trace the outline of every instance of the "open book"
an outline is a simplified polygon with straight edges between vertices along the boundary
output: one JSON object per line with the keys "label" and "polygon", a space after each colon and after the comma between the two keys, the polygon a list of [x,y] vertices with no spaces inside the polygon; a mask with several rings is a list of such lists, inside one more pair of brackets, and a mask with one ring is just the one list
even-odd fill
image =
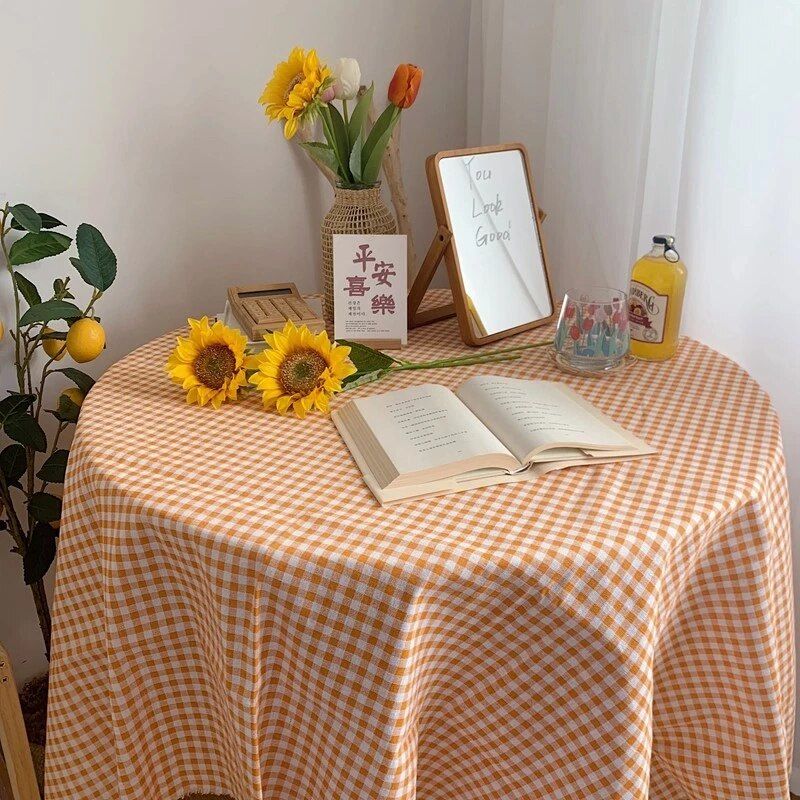
{"label": "open book", "polygon": [[639,457],[656,451],[623,429],[563,383],[483,375],[466,380],[454,392],[440,385],[427,384],[350,401],[332,413],[332,418],[376,498],[384,505],[410,498],[461,491],[489,485],[530,479],[555,469]]}

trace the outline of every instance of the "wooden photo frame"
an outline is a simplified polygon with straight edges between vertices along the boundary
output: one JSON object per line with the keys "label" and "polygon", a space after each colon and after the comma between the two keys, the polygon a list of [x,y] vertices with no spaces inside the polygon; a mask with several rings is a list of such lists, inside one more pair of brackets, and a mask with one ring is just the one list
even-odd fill
{"label": "wooden photo frame", "polygon": [[[472,346],[480,346],[551,322],[557,314],[555,306],[546,255],[540,225],[543,215],[536,202],[528,155],[524,145],[517,143],[503,145],[443,151],[429,157],[426,162],[426,172],[438,228],[432,244],[409,294],[409,327],[416,327],[456,313],[461,335],[465,343]],[[459,243],[454,235],[454,226],[442,175],[441,163],[444,159],[506,152],[515,150],[520,153],[525,183],[531,204],[536,243],[539,249],[542,274],[540,280],[549,300],[549,312],[539,317],[501,330],[486,331],[482,327],[474,305],[467,294],[459,254]],[[442,257],[446,262],[453,303],[441,308],[417,311]]]}

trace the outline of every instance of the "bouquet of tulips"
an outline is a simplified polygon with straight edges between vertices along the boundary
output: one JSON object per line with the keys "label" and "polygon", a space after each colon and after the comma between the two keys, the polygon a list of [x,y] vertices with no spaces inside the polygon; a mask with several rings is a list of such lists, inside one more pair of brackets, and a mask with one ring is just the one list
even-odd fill
{"label": "bouquet of tulips", "polygon": [[[316,51],[295,47],[286,61],[279,63],[259,100],[269,121],[284,120],[284,136],[291,140],[299,130],[309,133],[317,119],[321,120],[326,142],[304,141],[302,145],[314,160],[333,171],[343,188],[361,188],[374,185],[378,178],[385,150],[402,111],[415,103],[424,71],[411,63],[398,65],[388,88],[388,105],[369,129],[367,117],[374,96],[374,83],[359,95],[362,71],[354,58],[340,58],[333,68],[321,62]],[[357,100],[351,114],[347,101]],[[335,99],[341,102],[341,112],[334,103]]]}

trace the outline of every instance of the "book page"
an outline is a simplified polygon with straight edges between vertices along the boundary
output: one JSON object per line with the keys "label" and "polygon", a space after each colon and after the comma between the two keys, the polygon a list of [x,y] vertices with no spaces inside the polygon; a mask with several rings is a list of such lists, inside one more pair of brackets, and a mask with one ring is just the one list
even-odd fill
{"label": "book page", "polygon": [[[458,387],[456,394],[491,430],[508,448],[520,462],[525,463],[541,451],[550,448],[570,448],[594,450],[631,451],[638,441],[623,430],[564,384],[547,381],[535,381],[484,375],[469,379]],[[585,457],[584,452],[576,452],[576,456]]]}
{"label": "book page", "polygon": [[377,462],[372,469],[380,483],[384,485],[412,475],[417,479],[425,475],[447,476],[457,474],[465,469],[492,467],[515,469],[521,466],[498,439],[447,387],[431,384],[417,386],[351,401],[348,405],[358,412],[358,419],[350,420],[351,410],[347,423],[363,443],[362,448],[368,451],[378,446],[391,463],[393,476]]}

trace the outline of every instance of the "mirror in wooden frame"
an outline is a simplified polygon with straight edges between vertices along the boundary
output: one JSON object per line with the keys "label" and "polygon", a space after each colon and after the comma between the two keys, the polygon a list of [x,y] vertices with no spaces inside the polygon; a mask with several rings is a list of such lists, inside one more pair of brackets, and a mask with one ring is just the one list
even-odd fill
{"label": "mirror in wooden frame", "polygon": [[[552,321],[555,311],[540,224],[541,214],[536,204],[526,149],[520,144],[505,145],[439,152],[427,160],[426,169],[434,208],[439,228],[437,235],[440,250],[446,260],[454,306],[463,340],[469,345],[481,345]],[[409,301],[429,284],[436,265],[427,258],[417,280],[426,286],[414,286]],[[427,312],[428,321],[445,316],[434,312]]]}

